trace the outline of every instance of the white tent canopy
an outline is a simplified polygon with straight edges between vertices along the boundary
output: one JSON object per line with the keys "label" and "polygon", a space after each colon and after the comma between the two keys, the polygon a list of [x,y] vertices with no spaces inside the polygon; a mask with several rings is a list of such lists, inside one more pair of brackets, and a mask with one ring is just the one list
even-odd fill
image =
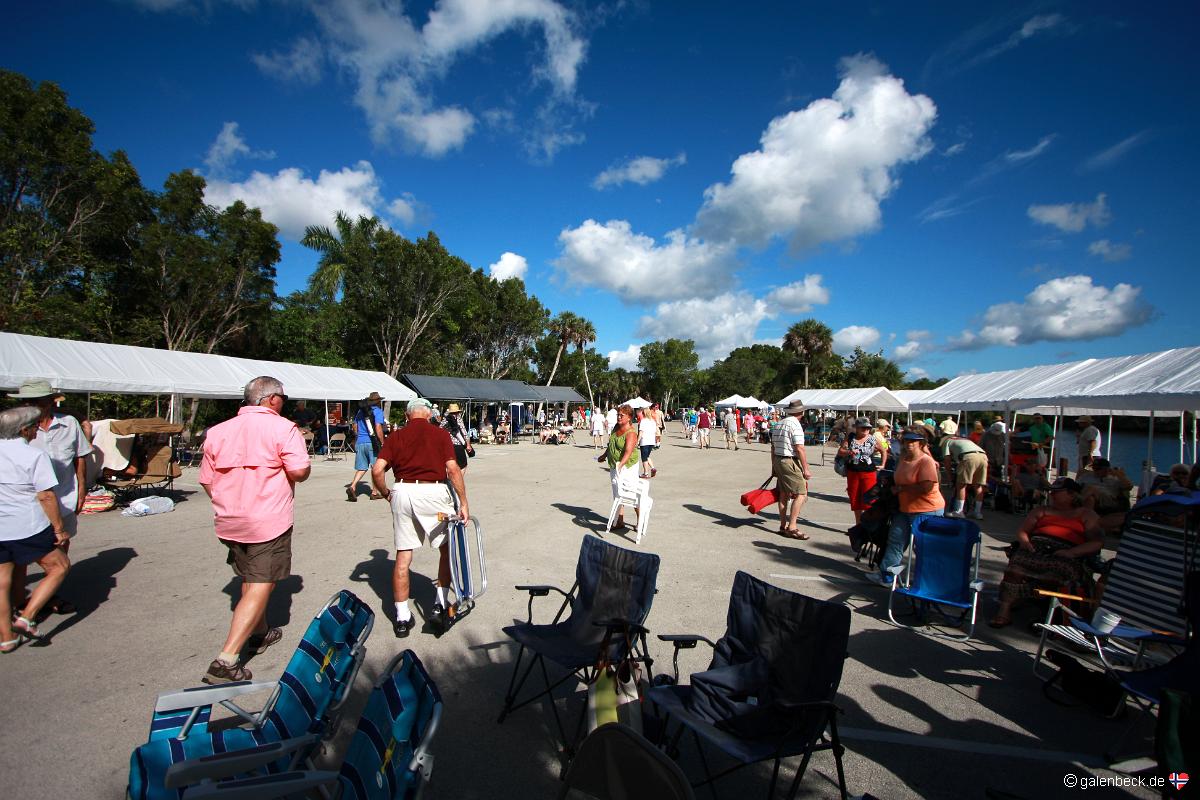
{"label": "white tent canopy", "polygon": [[934,410],[987,410],[1008,411],[1034,408],[1069,407],[1073,412],[1100,413],[1131,411],[1177,412],[1200,408],[1200,346],[1133,356],[1097,359],[989,373],[961,376],[930,392],[922,401],[922,407]]}
{"label": "white tent canopy", "polygon": [[745,402],[745,398],[738,394],[733,394],[733,395],[718,401],[714,405],[719,408],[722,407],[739,407]]}
{"label": "white tent canopy", "polygon": [[102,343],[67,340],[0,332],[0,387],[15,388],[27,379],[48,379],[54,388],[69,392],[133,394],[175,394],[187,397],[218,398],[241,398],[245,384],[254,377],[269,375],[279,379],[290,397],[317,400],[342,400],[365,397],[375,391],[389,400],[409,400],[416,394],[383,372],[314,366]]}
{"label": "white tent canopy", "polygon": [[648,401],[640,397],[635,397],[627,401],[622,405],[628,405],[634,409],[650,407],[652,404]]}
{"label": "white tent canopy", "polygon": [[738,407],[743,408],[761,409],[762,408],[769,405],[769,403],[760,400],[752,396],[743,398]]}
{"label": "white tent canopy", "polygon": [[931,390],[891,390],[893,395],[902,402],[905,403],[908,409],[913,411],[924,410],[923,399],[929,394]]}
{"label": "white tent canopy", "polygon": [[786,405],[799,399],[807,407],[824,409],[857,411],[863,409],[897,413],[906,411],[908,407],[889,390],[884,387],[836,389],[802,389],[792,393],[779,401],[776,405]]}

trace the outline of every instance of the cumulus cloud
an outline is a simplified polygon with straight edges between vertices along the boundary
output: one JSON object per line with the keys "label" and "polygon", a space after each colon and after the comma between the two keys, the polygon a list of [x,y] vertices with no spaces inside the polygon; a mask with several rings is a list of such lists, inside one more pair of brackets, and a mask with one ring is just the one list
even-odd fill
{"label": "cumulus cloud", "polygon": [[226,122],[206,153],[205,162],[210,174],[216,176],[224,176],[235,161],[239,158],[270,159],[275,157],[275,153],[269,150],[259,151],[252,150],[239,133],[237,122]]}
{"label": "cumulus cloud", "polygon": [[725,293],[709,299],[696,298],[659,304],[651,315],[641,317],[636,335],[647,340],[660,340],[673,337],[694,340],[702,368],[708,366],[735,348],[752,344],[755,340],[755,332],[759,324],[772,315],[765,301],[743,291]]}
{"label": "cumulus cloud", "polygon": [[503,281],[513,277],[524,279],[528,266],[527,260],[523,256],[510,252],[503,252],[498,261],[489,265],[489,275],[497,281]]}
{"label": "cumulus cloud", "polygon": [[908,94],[901,79],[888,74],[886,66],[870,56],[860,55],[841,60],[840,83],[832,97],[816,100],[803,109],[773,119],[761,137],[759,150],[741,155],[733,164],[731,181],[710,186],[697,219],[697,233],[708,238],[762,248],[776,237],[788,239],[794,253],[825,242],[854,237],[878,229],[881,218],[880,204],[897,187],[896,169],[902,164],[923,158],[933,146],[927,135],[936,118],[936,107],[928,96]]}
{"label": "cumulus cloud", "polygon": [[730,245],[707,243],[691,237],[680,230],[669,231],[661,244],[648,236],[632,232],[629,221],[611,220],[603,224],[589,218],[579,227],[564,229],[559,236],[561,255],[554,263],[558,270],[573,283],[599,287],[614,292],[625,302],[646,302],[686,296],[709,296],[728,286],[733,264],[733,249]]}
{"label": "cumulus cloud", "polygon": [[610,351],[607,355],[610,369],[622,368],[628,370],[637,370],[639,364],[641,345],[635,344],[631,344],[624,350],[618,350]]}
{"label": "cumulus cloud", "polygon": [[336,0],[310,6],[328,38],[326,46],[331,58],[353,75],[357,83],[354,101],[367,117],[373,139],[380,144],[398,140],[429,156],[439,156],[463,146],[475,127],[475,116],[468,110],[453,106],[439,106],[431,87],[457,59],[508,32],[540,28],[544,38],[543,62],[533,71],[536,81],[550,85],[554,98],[571,98],[586,51],[586,42],[574,34],[574,15],[554,0],[507,0],[503,2],[478,2],[474,0],[437,0],[424,25],[418,28],[400,3],[386,3],[375,0]]}
{"label": "cumulus cloud", "polygon": [[927,370],[919,367],[909,367],[906,371],[906,377],[910,380],[916,380],[925,378],[929,378],[929,374]]}
{"label": "cumulus cloud", "polygon": [[413,207],[410,195],[400,207],[395,200],[389,205],[384,199],[380,181],[369,161],[360,161],[354,166],[335,171],[322,170],[314,180],[298,168],[286,168],[273,175],[255,171],[245,181],[233,182],[217,178],[208,180],[205,201],[220,208],[240,199],[250,206],[261,208],[264,218],[278,226],[283,234],[290,238],[299,239],[308,225],[332,225],[335,213],[340,210],[353,219],[359,216],[383,216],[383,209],[388,208],[399,219],[395,211]]}
{"label": "cumulus cloud", "polygon": [[629,182],[644,185],[660,180],[669,168],[686,164],[686,153],[681,153],[672,158],[658,158],[647,156],[642,156],[625,160],[601,172],[593,181],[592,187],[599,190]]}
{"label": "cumulus cloud", "polygon": [[979,349],[993,345],[1012,346],[1040,341],[1086,340],[1119,335],[1150,320],[1154,311],[1141,297],[1141,289],[1122,282],[1110,288],[1093,284],[1091,276],[1075,275],[1051,280],[1038,286],[1019,303],[1011,302],[991,306],[983,315],[982,325],[978,331],[966,330],[949,340],[950,349]]}
{"label": "cumulus cloud", "polygon": [[1124,243],[1113,243],[1106,239],[1102,239],[1091,243],[1088,249],[1089,254],[1103,258],[1105,261],[1112,262],[1122,261],[1128,259],[1132,253],[1132,249],[1131,245]]}
{"label": "cumulus cloud", "polygon": [[905,335],[905,341],[893,349],[893,358],[900,362],[909,362],[928,352],[932,333],[927,330],[910,330]]}
{"label": "cumulus cloud", "polygon": [[255,53],[251,55],[251,60],[263,73],[276,79],[285,82],[311,85],[319,82],[324,54],[320,43],[313,38],[301,37],[294,42],[289,50],[272,53]]}
{"label": "cumulus cloud", "polygon": [[830,297],[828,289],[822,285],[823,277],[819,274],[809,274],[801,281],[791,283],[774,289],[767,294],[766,301],[773,314],[778,313],[786,313],[797,314],[810,312],[813,306],[827,304]]}
{"label": "cumulus cloud", "polygon": [[880,333],[875,327],[852,325],[836,331],[833,335],[833,350],[840,355],[847,356],[852,354],[857,347],[868,351],[880,340]]}
{"label": "cumulus cloud", "polygon": [[1087,226],[1102,227],[1111,221],[1111,214],[1107,206],[1106,195],[1101,192],[1093,203],[1072,203],[1052,205],[1030,205],[1027,211],[1029,217],[1036,222],[1056,227],[1062,231],[1075,233],[1080,232]]}
{"label": "cumulus cloud", "polygon": [[1125,139],[1112,146],[1092,155],[1081,164],[1079,170],[1081,172],[1090,172],[1106,168],[1116,163],[1128,153],[1151,138],[1151,131],[1144,130]]}

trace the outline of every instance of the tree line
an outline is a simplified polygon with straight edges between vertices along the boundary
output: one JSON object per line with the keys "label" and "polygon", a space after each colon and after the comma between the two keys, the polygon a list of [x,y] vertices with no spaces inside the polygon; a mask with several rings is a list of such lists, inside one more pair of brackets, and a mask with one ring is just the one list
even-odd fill
{"label": "tree line", "polygon": [[805,384],[815,387],[881,385],[897,388],[907,385],[900,367],[880,354],[857,351],[845,360],[832,351],[832,331],[818,320],[803,320],[791,326],[781,347],[760,344],[737,349],[707,369],[699,369],[694,342],[674,338],[643,345],[637,370],[613,369],[596,349],[594,323],[567,310],[554,316],[518,277],[498,281],[448,251],[433,231],[411,241],[376,218],[335,213],[333,226],[309,226],[301,241],[320,256],[305,289],[279,296],[275,279],[280,253],[279,229],[241,201],[220,209],[205,202],[205,178],[188,168],[169,174],[161,189],[146,188],[123,150],[104,155],[93,147],[94,124],[51,81],[35,84],[19,73],[0,70],[0,267],[7,289],[0,297],[0,328],[15,332],[320,365],[380,370],[394,376],[407,372],[570,385],[602,406],[642,393],[671,407],[715,400],[735,392],[774,400]]}

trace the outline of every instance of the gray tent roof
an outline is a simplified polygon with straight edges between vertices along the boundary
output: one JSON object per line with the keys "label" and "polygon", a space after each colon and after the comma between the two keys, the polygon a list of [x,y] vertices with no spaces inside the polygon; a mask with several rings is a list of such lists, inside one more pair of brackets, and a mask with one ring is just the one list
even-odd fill
{"label": "gray tent roof", "polygon": [[553,386],[531,386],[529,387],[539,394],[544,402],[557,403],[565,402],[576,403],[583,403],[587,400],[579,394],[574,388],[571,387]]}
{"label": "gray tent roof", "polygon": [[410,374],[404,374],[402,379],[421,396],[429,399],[446,400],[465,400],[495,402],[535,402],[542,399],[537,390],[521,381],[511,380],[494,380]]}

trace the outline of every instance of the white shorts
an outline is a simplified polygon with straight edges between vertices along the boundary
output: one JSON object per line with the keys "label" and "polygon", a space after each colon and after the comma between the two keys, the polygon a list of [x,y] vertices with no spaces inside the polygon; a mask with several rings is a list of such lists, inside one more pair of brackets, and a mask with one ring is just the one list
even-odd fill
{"label": "white shorts", "polygon": [[[445,542],[447,525],[445,518],[456,513],[449,486],[439,483],[410,483],[398,481],[392,488],[391,499],[395,547],[397,551],[418,549],[428,540],[431,547],[439,547]],[[439,514],[443,515],[443,520],[438,519]]]}

